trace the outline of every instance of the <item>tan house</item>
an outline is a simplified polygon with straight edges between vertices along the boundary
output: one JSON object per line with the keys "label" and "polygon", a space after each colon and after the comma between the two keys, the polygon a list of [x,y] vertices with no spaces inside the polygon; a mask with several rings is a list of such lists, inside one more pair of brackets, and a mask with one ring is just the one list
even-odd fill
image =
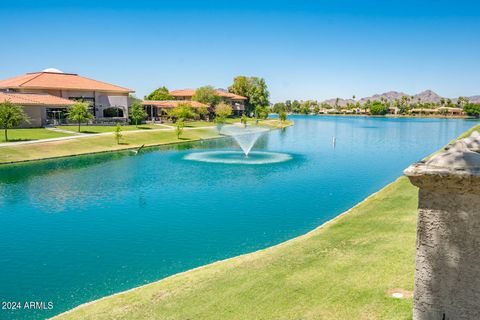
{"label": "tan house", "polygon": [[465,115],[465,114],[462,108],[450,107],[438,107],[439,113],[452,116],[460,116]]}
{"label": "tan house", "polygon": [[[168,111],[176,107],[181,103],[185,103],[185,101],[177,100],[164,100],[160,101],[146,100],[142,102],[142,104],[147,114],[147,120],[161,121],[168,116]],[[210,111],[211,107],[205,104],[195,101],[188,101],[189,105],[193,108],[204,108]]]}
{"label": "tan house", "polygon": [[21,125],[23,127],[40,127],[49,123],[56,124],[61,115],[65,109],[75,103],[75,101],[47,94],[22,93],[10,92],[0,92],[0,103],[8,101],[15,104],[23,106],[25,112],[29,118],[29,122]]}
{"label": "tan house", "polygon": [[[129,93],[135,92],[130,89],[91,79],[71,73],[65,73],[56,69],[46,69],[40,72],[29,73],[0,81],[0,91],[7,94],[35,94],[42,97],[41,101],[54,100],[54,97],[60,98],[64,101],[69,100],[80,100],[88,102],[91,107],[91,111],[95,118],[95,122],[104,123],[119,121],[127,121],[128,117]],[[38,111],[31,105],[25,110],[27,114],[31,119],[31,126],[43,126],[57,122],[64,123],[66,120],[66,109],[69,105],[51,105],[45,104]],[[19,103],[21,105],[26,106],[25,104]]]}
{"label": "tan house", "polygon": [[[235,115],[242,115],[245,110],[245,103],[247,98],[236,94],[230,93],[224,90],[217,89],[216,92],[222,99],[226,103],[232,106]],[[185,89],[183,90],[174,90],[169,92],[170,95],[174,97],[175,100],[184,100],[191,101],[193,96],[195,93],[196,89]]]}

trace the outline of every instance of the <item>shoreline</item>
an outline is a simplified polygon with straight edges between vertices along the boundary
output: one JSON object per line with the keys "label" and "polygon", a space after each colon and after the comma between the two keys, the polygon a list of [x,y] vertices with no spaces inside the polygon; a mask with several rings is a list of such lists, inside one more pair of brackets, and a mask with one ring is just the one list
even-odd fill
{"label": "shoreline", "polygon": [[[47,157],[39,159],[35,159],[23,160],[8,162],[1,162],[0,167],[4,165],[12,165],[19,164],[36,162],[52,160],[60,159],[64,159],[81,156],[94,155],[115,152],[123,152],[137,149],[142,146],[136,146],[134,147],[130,147],[112,150],[97,151],[84,153],[74,154],[61,156]],[[228,136],[215,136],[217,137],[203,138],[193,139],[186,141],[179,141],[162,143],[145,145],[144,147],[145,149],[171,145],[180,144],[184,144],[193,142],[197,142],[207,140],[212,140],[224,138]]]}
{"label": "shoreline", "polygon": [[232,257],[216,261],[190,269],[185,271],[179,272],[158,280],[122,291],[96,299],[79,305],[73,308],[47,319],[56,319],[74,312],[80,309],[104,300],[139,290],[143,288],[157,284],[160,282],[175,278],[191,272],[197,271],[239,258],[257,254],[268,250],[286,246],[301,240],[310,236],[347,215],[366,202],[405,177],[402,175],[365,198],[347,210],[307,232],[293,238],[269,247],[242,254]]}
{"label": "shoreline", "polygon": [[343,116],[360,117],[383,118],[411,118],[416,119],[414,118],[427,119],[431,118],[434,119],[457,119],[476,120],[480,120],[479,118],[468,116],[453,116],[431,115],[419,115],[415,116],[411,115],[396,115],[392,114],[380,115],[358,114],[342,114],[344,113],[336,114],[307,114],[293,113],[289,113],[289,115],[296,116]]}
{"label": "shoreline", "polygon": [[[50,157],[44,157],[36,159],[16,160],[14,161],[0,162],[0,167],[5,166],[18,164],[52,160],[82,156],[108,153],[113,152],[122,152],[131,150],[135,150],[141,147],[141,145],[137,145],[135,146],[128,146],[128,147],[110,150],[95,151]],[[177,145],[202,141],[219,139],[229,137],[215,132],[216,136],[190,139],[185,141],[177,141],[148,144],[144,144],[144,148],[150,148],[173,145],[179,144]],[[93,138],[114,134],[110,132],[106,133],[94,134],[85,136],[67,137],[70,139],[63,139],[61,140],[69,141],[77,139]],[[263,125],[269,128],[269,131],[286,128],[294,125],[294,121],[288,121],[279,127],[275,127],[267,123]],[[202,130],[210,130],[217,131],[215,126],[210,127],[199,127],[185,128],[189,131]],[[170,132],[174,129],[154,129],[154,131],[161,132]],[[149,133],[153,131],[149,130],[147,131],[130,131],[134,133]],[[56,142],[59,140],[52,140],[54,141],[36,142],[37,143],[43,143]],[[275,119],[268,119],[263,121],[273,120],[277,120]],[[28,143],[31,145],[35,145],[35,143]],[[4,146],[8,148],[10,146]]]}

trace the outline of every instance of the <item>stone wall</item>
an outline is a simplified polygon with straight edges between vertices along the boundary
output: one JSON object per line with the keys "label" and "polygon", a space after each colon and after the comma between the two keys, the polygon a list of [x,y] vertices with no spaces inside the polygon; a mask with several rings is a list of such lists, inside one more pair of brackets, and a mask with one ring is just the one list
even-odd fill
{"label": "stone wall", "polygon": [[406,169],[405,173],[413,184],[419,187],[419,206],[418,213],[416,263],[413,318],[417,320],[444,319],[480,319],[480,135],[476,131],[472,136],[447,147],[444,151],[427,161],[417,163]]}

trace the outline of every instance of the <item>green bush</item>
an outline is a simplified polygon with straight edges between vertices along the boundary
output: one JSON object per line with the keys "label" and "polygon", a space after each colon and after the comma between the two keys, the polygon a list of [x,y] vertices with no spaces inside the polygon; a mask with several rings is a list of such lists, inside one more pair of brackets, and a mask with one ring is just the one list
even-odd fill
{"label": "green bush", "polygon": [[388,113],[388,107],[384,105],[380,102],[378,101],[376,101],[372,103],[370,107],[370,113],[373,115],[384,115]]}
{"label": "green bush", "polygon": [[465,113],[470,116],[474,116],[478,118],[480,117],[480,104],[468,104],[463,107]]}

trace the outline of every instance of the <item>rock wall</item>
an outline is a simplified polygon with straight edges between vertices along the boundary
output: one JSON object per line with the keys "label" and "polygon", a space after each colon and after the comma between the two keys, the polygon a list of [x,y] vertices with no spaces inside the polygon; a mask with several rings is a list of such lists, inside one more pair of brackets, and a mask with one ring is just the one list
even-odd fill
{"label": "rock wall", "polygon": [[467,139],[461,140],[426,162],[416,163],[404,171],[413,184],[419,187],[419,201],[417,233],[416,263],[413,316],[414,320],[447,319],[480,319],[480,152],[480,136],[477,132]]}

